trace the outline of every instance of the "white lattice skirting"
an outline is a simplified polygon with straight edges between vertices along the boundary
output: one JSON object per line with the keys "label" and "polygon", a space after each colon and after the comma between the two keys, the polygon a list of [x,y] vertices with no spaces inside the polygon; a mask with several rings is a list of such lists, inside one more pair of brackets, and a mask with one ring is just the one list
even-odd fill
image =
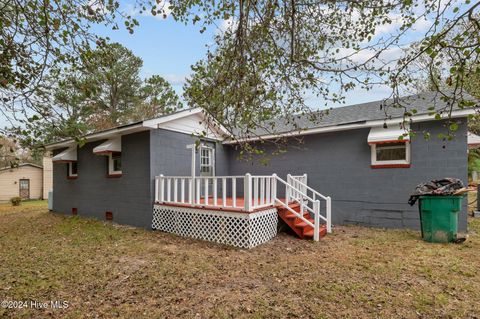
{"label": "white lattice skirting", "polygon": [[276,236],[278,219],[277,210],[274,208],[250,214],[208,210],[183,207],[178,207],[163,205],[154,205],[153,212],[152,228],[158,230],[176,234],[182,236],[200,239],[243,248],[251,248],[266,242]]}

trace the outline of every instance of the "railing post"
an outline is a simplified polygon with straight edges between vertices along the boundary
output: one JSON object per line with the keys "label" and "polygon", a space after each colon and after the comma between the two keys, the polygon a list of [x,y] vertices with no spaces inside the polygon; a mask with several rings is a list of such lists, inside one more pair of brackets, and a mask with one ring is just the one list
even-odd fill
{"label": "railing post", "polygon": [[277,174],[273,173],[275,174],[272,174],[273,179],[272,188],[271,193],[272,191],[272,200],[275,205],[277,198]]}
{"label": "railing post", "polygon": [[159,197],[160,202],[164,202],[164,175],[162,174],[159,176],[160,180],[160,199]]}
{"label": "railing post", "polygon": [[189,203],[192,204],[193,204],[194,197],[195,179],[194,177],[190,177],[189,179],[188,177],[189,189]]}
{"label": "railing post", "polygon": [[157,175],[155,178],[155,203],[157,203],[159,199],[159,178]]}
{"label": "railing post", "polygon": [[244,210],[248,212],[250,212],[252,208],[252,178],[250,174],[248,172],[246,175],[245,173],[244,184]]}
{"label": "railing post", "polygon": [[326,200],[326,210],[327,228],[327,232],[330,233],[332,232],[332,228],[331,213],[331,197],[328,196]]}
{"label": "railing post", "polygon": [[303,193],[306,194],[307,194],[307,191],[308,179],[307,179],[308,177],[306,173],[304,173],[303,176],[303,180],[302,182],[306,185],[302,187],[303,189]]}
{"label": "railing post", "polygon": [[319,229],[320,223],[319,223],[320,205],[320,200],[319,202],[318,200],[314,202],[314,241],[319,241]]}
{"label": "railing post", "polygon": [[292,179],[291,174],[288,174],[287,177],[287,183],[289,186],[286,185],[285,187],[285,191],[286,203],[288,205],[290,201],[291,193],[291,187],[289,187],[292,183]]}

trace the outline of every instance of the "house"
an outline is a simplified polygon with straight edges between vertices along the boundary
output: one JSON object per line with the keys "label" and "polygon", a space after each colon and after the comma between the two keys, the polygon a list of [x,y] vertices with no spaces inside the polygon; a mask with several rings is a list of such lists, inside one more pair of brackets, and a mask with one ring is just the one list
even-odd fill
{"label": "house", "polygon": [[[249,141],[276,138],[282,135],[296,144],[299,136],[303,139],[301,144],[285,153],[272,156],[268,165],[238,159],[239,149],[222,126],[205,120],[205,114],[199,109],[185,110],[158,118],[138,122],[85,136],[86,145],[78,148],[73,140],[60,141],[46,146],[53,154],[53,211],[110,220],[120,223],[171,232],[181,235],[215,241],[241,247],[253,247],[276,236],[278,219],[285,221],[299,237],[317,239],[332,229],[332,225],[353,224],[382,227],[419,229],[418,209],[407,204],[409,195],[418,183],[441,177],[455,177],[467,182],[467,116],[475,111],[456,108],[451,113],[450,121],[455,121],[458,126],[454,140],[443,140],[436,137],[439,133],[445,133],[448,120],[433,119],[431,107],[442,109],[446,105],[432,93],[405,97],[402,101],[418,110],[406,125],[417,132],[428,131],[433,138],[425,139],[420,133],[415,139],[405,135],[403,110],[391,106],[392,101],[379,101],[333,109],[317,123],[310,123],[305,117],[298,117],[299,131],[293,126],[279,125],[282,129],[274,134],[258,131]],[[465,232],[467,225],[466,200],[459,218],[459,229]],[[274,150],[267,142],[265,148],[268,153]],[[384,112],[389,107],[387,118]]]}
{"label": "house", "polygon": [[28,163],[18,164],[18,167],[6,167],[0,169],[0,201],[5,201],[9,200],[13,197],[20,197],[23,199],[43,199],[43,170],[42,166]]}

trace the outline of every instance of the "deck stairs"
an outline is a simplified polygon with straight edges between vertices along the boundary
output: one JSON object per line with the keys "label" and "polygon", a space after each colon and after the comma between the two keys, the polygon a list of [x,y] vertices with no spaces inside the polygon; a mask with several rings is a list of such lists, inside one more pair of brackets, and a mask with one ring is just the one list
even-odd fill
{"label": "deck stairs", "polygon": [[[331,218],[331,198],[321,194],[311,187],[307,185],[307,175],[292,176],[288,173],[286,181],[274,175],[275,179],[284,186],[285,192],[285,199],[275,198],[278,215],[295,233],[299,237],[303,239],[311,239],[317,241],[332,231]],[[320,199],[325,202],[325,210],[321,209]]]}
{"label": "deck stairs", "polygon": [[[295,233],[299,238],[304,239],[314,239],[314,228],[298,217],[288,209],[285,207],[279,206],[277,209],[278,215]],[[321,224],[319,230],[319,238],[324,237],[327,233],[327,228],[325,224]],[[289,204],[289,208],[299,213],[301,209],[299,203],[294,202]],[[303,213],[303,217],[313,224],[315,220],[311,217],[309,212],[304,210]]]}

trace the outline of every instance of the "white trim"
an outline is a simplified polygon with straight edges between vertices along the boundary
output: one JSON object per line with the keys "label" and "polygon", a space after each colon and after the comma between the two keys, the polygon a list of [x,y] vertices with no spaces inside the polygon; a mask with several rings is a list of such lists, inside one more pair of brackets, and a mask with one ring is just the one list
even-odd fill
{"label": "white trim", "polygon": [[73,168],[72,166],[74,162],[69,162],[67,163],[68,173],[68,177],[78,177],[78,163],[77,166],[77,173],[75,174],[72,173],[72,168]]}
{"label": "white trim", "polygon": [[[215,149],[211,147],[201,143],[199,151],[200,159],[200,164],[199,166],[200,174],[202,177],[202,167],[209,167],[211,170],[211,175],[203,175],[204,176],[215,176]],[[210,164],[206,165],[202,164],[202,150],[204,150],[204,149],[208,151],[208,156],[207,158]]]}
{"label": "white trim", "polygon": [[143,121],[143,124],[142,122],[143,127],[154,128],[158,128],[159,125],[163,123],[168,122],[191,115],[200,113],[203,111],[199,108],[194,108],[196,109],[189,109],[172,114],[149,120]]}
{"label": "white trim", "polygon": [[366,141],[370,144],[374,143],[383,142],[393,141],[398,140],[401,136],[403,141],[410,141],[409,130],[410,129],[409,125],[405,125],[402,127],[396,125],[386,126],[388,127],[381,126],[373,127],[371,128]]}
{"label": "white trim", "polygon": [[[221,141],[223,141],[225,136],[229,136],[230,135],[226,129],[221,125],[219,123],[215,122],[219,127],[212,127],[206,120],[205,112],[200,108],[195,108],[182,111],[173,114],[150,120],[144,121],[143,126],[155,129],[161,129],[188,134],[192,134],[200,137],[204,137],[200,134],[205,131],[207,132],[207,136],[205,138]],[[195,115],[199,115],[201,118],[200,124],[196,124],[204,126],[200,129],[185,129],[185,126],[179,120]],[[179,123],[175,123],[176,120]]]}
{"label": "white trim", "polygon": [[[183,129],[181,127],[171,123],[167,127],[162,127],[162,125],[183,118],[197,114],[201,114],[203,119],[206,118],[205,114],[201,108],[197,108],[191,109],[184,110],[168,115],[144,121],[139,123],[111,129],[103,132],[95,133],[84,136],[85,140],[89,142],[105,139],[119,138],[119,136],[158,128],[186,134],[195,134],[195,132]],[[219,128],[210,126],[205,120],[205,128],[209,130],[212,133],[205,137],[209,139],[223,141],[225,136],[229,135],[228,131],[223,126],[216,122]],[[46,150],[51,150],[63,147],[68,147],[75,146],[76,142],[72,139],[67,140],[45,145]]]}
{"label": "white trim", "polygon": [[[111,153],[109,153],[108,158],[108,174],[111,175],[121,175],[122,173],[122,171],[115,171],[113,170],[114,166],[113,161],[113,154]],[[116,154],[116,156],[120,156],[121,159],[121,154]]]}
{"label": "white trim", "polygon": [[[286,137],[315,134],[320,133],[340,131],[369,127],[380,126],[385,124],[390,125],[400,124],[403,122],[403,118],[394,118],[386,120],[371,120],[361,123],[320,127],[289,132],[276,134],[272,134],[234,140],[225,140],[222,144],[236,144],[239,142],[254,141],[278,138],[281,137]],[[423,114],[425,115],[418,115],[406,118],[406,121],[421,122],[436,120],[434,115]],[[475,109],[470,109],[466,110],[462,110],[452,111],[450,118],[458,118],[467,116],[475,113]],[[445,114],[441,116],[443,120],[449,118],[449,116]]]}
{"label": "white trim", "polygon": [[473,133],[472,132],[468,132],[467,135],[467,143],[469,148],[478,148],[480,145],[480,136]]}
{"label": "white trim", "polygon": [[407,165],[411,163],[411,143],[409,142],[405,142],[404,144],[406,149],[405,160],[386,160],[378,161],[376,158],[376,152],[377,146],[385,146],[385,144],[370,144],[371,150],[371,165],[396,165],[398,164],[403,165]]}
{"label": "white trim", "polygon": [[71,147],[63,151],[56,155],[52,158],[52,162],[66,162],[77,161],[77,150],[76,146],[72,147]]}
{"label": "white trim", "polygon": [[196,175],[196,165],[195,160],[196,154],[195,149],[196,145],[194,144],[190,144],[186,146],[187,149],[191,149],[191,176],[193,179]]}
{"label": "white trim", "polygon": [[93,149],[93,153],[98,154],[98,153],[102,154],[114,152],[120,152],[122,151],[121,144],[121,137],[117,137],[119,138],[110,139],[103,143],[97,146]]}
{"label": "white trim", "polygon": [[[121,127],[112,129],[102,132],[90,134],[83,137],[88,142],[96,141],[104,139],[115,138],[119,137],[119,136],[133,133],[143,131],[150,130],[142,126],[142,122],[134,125],[129,125],[125,127]],[[72,139],[67,140],[54,143],[45,145],[45,149],[48,150],[59,149],[57,148],[76,146],[76,142]]]}

